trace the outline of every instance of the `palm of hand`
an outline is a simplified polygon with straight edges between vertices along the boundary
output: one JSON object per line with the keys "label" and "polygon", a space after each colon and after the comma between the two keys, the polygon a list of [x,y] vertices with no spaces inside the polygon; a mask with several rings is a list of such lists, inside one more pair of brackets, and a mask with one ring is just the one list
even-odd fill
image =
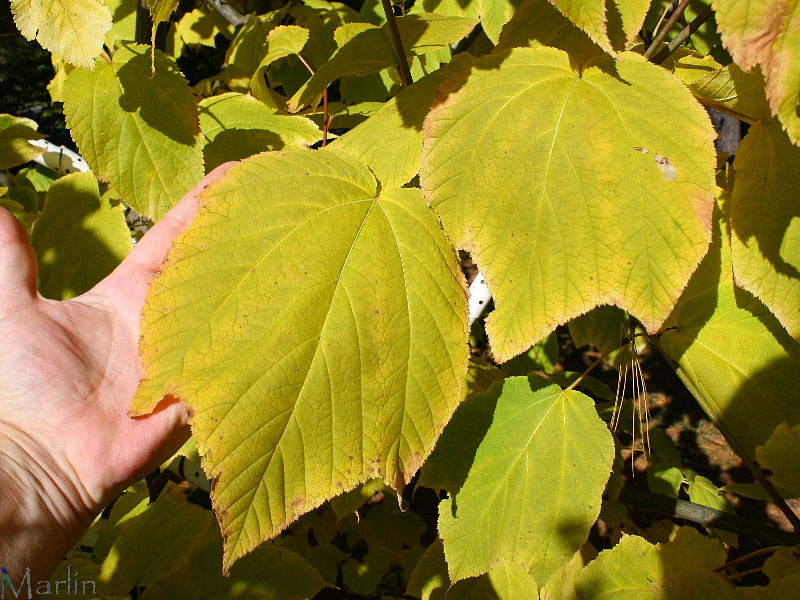
{"label": "palm of hand", "polygon": [[0,337],[4,342],[0,347],[0,426],[25,443],[37,445],[31,455],[51,457],[52,463],[43,468],[59,471],[51,475],[77,481],[92,510],[97,511],[119,491],[168,458],[188,436],[186,408],[174,399],[167,399],[153,415],[139,419],[128,418],[127,411],[141,375],[137,351],[140,312],[149,283],[175,237],[194,216],[198,191],[229,168],[230,163],[213,171],[144,237],[127,259],[93,290],[73,300],[58,302],[41,298],[36,291],[36,259],[23,229],[8,213],[0,214]]}

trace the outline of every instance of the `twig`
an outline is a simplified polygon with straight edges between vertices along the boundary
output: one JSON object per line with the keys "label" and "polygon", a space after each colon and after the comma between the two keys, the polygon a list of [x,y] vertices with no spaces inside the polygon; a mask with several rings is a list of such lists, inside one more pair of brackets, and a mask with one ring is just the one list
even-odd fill
{"label": "twig", "polygon": [[[323,91],[323,134],[322,147],[326,147],[330,121],[328,103],[328,92],[326,87]],[[313,69],[307,61],[299,54],[297,54],[298,58],[307,69],[313,77],[315,73]]]}
{"label": "twig", "polygon": [[401,87],[407,87],[413,82],[405,52],[402,43],[396,19],[389,0],[381,0],[393,42],[393,48],[398,60],[398,64],[401,81]]}
{"label": "twig", "polygon": [[664,48],[651,60],[655,64],[660,64],[667,58],[706,21],[710,18],[713,13],[712,7],[710,5],[688,25]]}
{"label": "twig", "polygon": [[800,517],[791,509],[756,463],[748,454],[724,424],[720,417],[697,388],[685,372],[661,347],[656,338],[648,338],[655,348],[676,373],[685,386],[717,428],[723,435],[731,448],[742,460],[744,464],[770,496],[774,502],[787,518],[794,528],[795,533],[800,533]]}
{"label": "twig", "polygon": [[762,572],[763,567],[758,567],[745,571],[739,572],[725,576],[727,580],[730,580],[742,577],[748,575],[757,573]]}
{"label": "twig", "polygon": [[247,17],[241,14],[232,6],[223,0],[207,0],[208,3],[227,21],[235,28],[239,27],[247,21]]}
{"label": "twig", "polygon": [[582,374],[565,389],[565,391],[573,390],[588,376],[590,372],[594,369],[605,359],[606,355],[604,353],[594,361]]}
{"label": "twig", "polygon": [[734,567],[753,558],[766,554],[773,553],[784,547],[782,546],[769,546],[744,555],[713,569],[713,572],[723,572],[729,568]]}
{"label": "twig", "polygon": [[657,32],[650,46],[646,50],[644,54],[644,58],[649,59],[653,56],[671,28],[681,16],[689,4],[690,0],[681,0],[678,5],[662,28]]}
{"label": "twig", "polygon": [[644,512],[683,520],[728,531],[754,539],[771,545],[792,546],[800,544],[800,536],[790,533],[728,513],[687,501],[651,493],[640,489],[625,487],[620,493],[619,502],[629,505]]}

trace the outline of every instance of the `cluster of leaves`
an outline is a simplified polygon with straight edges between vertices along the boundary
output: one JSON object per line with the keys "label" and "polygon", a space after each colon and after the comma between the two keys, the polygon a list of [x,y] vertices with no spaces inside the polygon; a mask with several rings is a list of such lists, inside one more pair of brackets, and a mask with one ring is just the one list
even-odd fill
{"label": "cluster of leaves", "polygon": [[[742,458],[772,470],[773,484],[786,498],[799,496],[800,391],[800,71],[797,2],[713,0],[716,23],[650,62],[667,3],[659,0],[416,0],[387,12],[374,0],[357,7],[321,0],[281,3],[237,1],[225,5],[249,16],[234,24],[205,1],[169,21],[177,1],[151,0],[152,38],[136,41],[137,4],[134,0],[11,1],[19,31],[52,52],[56,73],[49,87],[91,172],[60,175],[34,166],[15,171],[0,201],[28,226],[39,258],[42,294],[62,300],[83,292],[108,273],[133,246],[124,207],[155,222],[207,172],[226,161],[244,159],[201,195],[199,215],[177,240],[149,291],[142,319],[141,359],[146,374],[133,402],[132,415],[148,414],[169,393],[192,408],[192,428],[217,520],[169,486],[153,503],[139,486],[120,497],[70,560],[101,583],[100,598],[116,598],[143,587],[145,598],[310,598],[328,585],[385,597],[456,598],[730,597],[781,598],[800,587],[800,567],[787,549],[763,566],[771,585],[741,590],[717,572],[736,536],[713,528],[710,538],[667,521],[625,537],[599,555],[586,540],[596,520],[630,521],[618,499],[623,483],[612,410],[616,395],[591,377],[555,371],[552,330],[566,322],[576,345],[595,344],[625,379],[640,340],[656,345]],[[712,482],[686,468],[666,437],[655,435],[648,483],[653,492],[728,511],[733,509]],[[495,307],[484,322],[495,364],[470,359],[466,285],[456,250],[468,250],[492,292]],[[0,122],[0,169],[18,167],[41,153],[35,122],[5,115]],[[425,539],[426,524],[394,500],[419,472],[418,485],[442,492],[435,540]],[[225,39],[230,40],[222,70],[190,88],[174,59]],[[706,105],[750,125],[734,159],[717,155]],[[701,22],[709,7],[681,2],[682,19]],[[643,388],[630,383],[633,409],[640,412]],[[155,32],[168,22],[167,44],[158,50]],[[740,484],[734,492],[758,497],[762,490]],[[632,340],[620,350],[620,330]]]}

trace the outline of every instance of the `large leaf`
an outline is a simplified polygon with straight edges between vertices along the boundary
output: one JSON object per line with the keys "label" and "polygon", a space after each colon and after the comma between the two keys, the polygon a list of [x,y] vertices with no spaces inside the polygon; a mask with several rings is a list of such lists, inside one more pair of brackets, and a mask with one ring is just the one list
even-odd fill
{"label": "large leaf", "polygon": [[725,46],[739,66],[748,71],[759,64],[766,78],[767,95],[773,114],[778,116],[794,144],[800,143],[800,115],[798,108],[800,89],[800,0],[785,0],[781,2],[770,0],[713,0],[717,23]]}
{"label": "large leaf", "polygon": [[708,254],[697,270],[665,325],[665,332],[661,337],[661,346],[679,365],[703,399],[712,417],[723,424],[752,458],[756,446],[764,444],[778,424],[786,421],[791,427],[800,423],[800,369],[800,344],[789,336],[765,306],[747,292],[734,285],[731,259],[730,238],[722,223],[721,215],[717,215],[713,242]]}
{"label": "large leaf", "polygon": [[[546,581],[581,547],[600,511],[601,497],[610,472],[614,453],[612,436],[597,414],[591,399],[577,391],[565,391],[536,376],[508,378],[498,399],[491,392],[467,398],[448,427],[425,469],[426,482],[437,473],[451,496],[440,504],[439,531],[444,543],[450,577],[454,581],[488,572],[492,567],[518,561],[539,581]],[[461,455],[453,457],[453,449],[462,446]],[[444,475],[447,465],[452,467],[452,475]]]}
{"label": "large leaf", "polygon": [[199,139],[198,108],[191,91],[172,60],[155,50],[156,73],[152,76],[148,46],[130,44],[122,47],[114,54],[112,65],[100,61],[93,72],[77,68],[69,74],[64,85],[64,110],[69,127],[82,155],[98,177],[108,180],[121,195],[124,201],[140,213],[156,221],[203,176],[203,162]]}
{"label": "large leaf", "polygon": [[414,177],[419,169],[422,151],[422,127],[425,117],[433,104],[437,88],[451,76],[467,66],[471,59],[464,53],[455,56],[450,63],[419,80],[386,103],[366,121],[333,142],[331,146],[348,153],[366,163],[384,187],[402,186]]}
{"label": "large leaf", "polygon": [[57,55],[73,65],[89,68],[93,67],[97,56],[102,52],[104,38],[112,26],[112,16],[110,11],[100,0],[16,0],[11,0],[11,7],[16,25],[27,40],[35,39],[47,50]]}
{"label": "large leaf", "polygon": [[133,248],[132,240],[125,218],[123,206],[106,196],[100,198],[97,181],[91,172],[68,174],[57,180],[48,191],[44,210],[33,226],[32,241],[39,263],[39,290],[44,297],[56,299],[67,299],[86,292],[111,272]]}
{"label": "large leaf", "polygon": [[736,283],[760,298],[796,340],[800,340],[800,148],[792,144],[777,121],[758,122],[751,127],[739,147],[734,164],[734,181],[730,204],[730,216],[733,268]]}
{"label": "large leaf", "polygon": [[0,170],[20,165],[31,160],[44,152],[44,148],[39,147],[29,143],[29,141],[42,139],[46,136],[38,132],[38,124],[30,119],[0,113]]}
{"label": "large leaf", "polygon": [[135,397],[133,412],[140,414],[151,411],[166,393],[183,398],[193,410],[192,426],[208,477],[213,478],[212,499],[225,537],[225,568],[309,510],[367,480],[378,477],[396,489],[404,485],[422,464],[455,408],[467,363],[466,300],[457,257],[417,189],[377,190],[377,183],[367,167],[351,158],[328,151],[294,150],[258,155],[234,167],[202,195],[199,215],[173,246],[162,271],[151,285],[143,315],[141,353],[146,376]]}
{"label": "large leaf", "polygon": [[601,56],[582,66],[573,64],[565,52],[542,47],[512,49],[478,59],[470,71],[448,85],[457,88],[430,112],[425,124],[421,180],[423,189],[457,247],[469,250],[485,277],[497,305],[486,321],[493,354],[502,362],[522,352],[564,322],[600,304],[614,304],[638,317],[651,332],[660,327],[708,247],[714,194],[714,132],[707,114],[674,76],[629,52],[621,63]]}
{"label": "large leaf", "polygon": [[308,147],[321,139],[322,135],[318,126],[305,117],[284,115],[277,114],[252,97],[234,92],[230,92],[202,100],[199,104],[201,129],[205,138],[203,148],[206,172],[209,172],[224,162],[239,160],[267,150],[278,150],[290,147]]}

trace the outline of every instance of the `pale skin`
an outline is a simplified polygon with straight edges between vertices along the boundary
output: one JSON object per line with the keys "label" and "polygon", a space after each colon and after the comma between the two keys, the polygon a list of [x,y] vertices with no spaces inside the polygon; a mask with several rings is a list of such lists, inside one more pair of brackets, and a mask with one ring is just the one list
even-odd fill
{"label": "pale skin", "polygon": [[164,462],[189,436],[187,408],[179,401],[167,396],[152,415],[132,420],[127,412],[141,376],[137,349],[140,315],[149,284],[174,240],[195,216],[198,193],[212,181],[218,178],[234,163],[226,163],[210,173],[149,231],[114,272],[88,292],[72,300],[60,302],[42,298],[37,291],[37,267],[35,254],[21,225],[4,209],[0,208],[0,416],[0,562],[15,580],[30,566],[32,581],[47,579],[63,557],[99,513],[117,494]]}

